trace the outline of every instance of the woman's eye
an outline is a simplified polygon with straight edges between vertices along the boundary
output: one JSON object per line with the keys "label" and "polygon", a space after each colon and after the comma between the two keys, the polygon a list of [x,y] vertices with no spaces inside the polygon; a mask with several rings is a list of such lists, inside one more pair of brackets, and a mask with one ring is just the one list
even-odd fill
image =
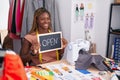
{"label": "woman's eye", "polygon": [[39,20],[46,20],[46,18],[42,18]]}

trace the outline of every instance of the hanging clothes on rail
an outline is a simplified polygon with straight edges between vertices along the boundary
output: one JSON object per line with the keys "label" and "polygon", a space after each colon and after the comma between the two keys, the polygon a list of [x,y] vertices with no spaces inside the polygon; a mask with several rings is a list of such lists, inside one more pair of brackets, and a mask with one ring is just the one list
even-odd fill
{"label": "hanging clothes on rail", "polygon": [[15,39],[20,39],[20,36],[22,24],[22,20],[23,16],[24,6],[25,0],[9,0],[10,5],[9,9],[8,20],[8,33],[10,38]]}
{"label": "hanging clothes on rail", "polygon": [[43,0],[26,0],[25,3],[24,13],[23,17],[22,26],[21,37],[24,37],[30,30],[32,26],[34,13],[35,10],[41,7],[43,7]]}
{"label": "hanging clothes on rail", "polygon": [[59,9],[59,5],[57,0],[45,0],[45,7],[50,13],[51,14],[52,26],[53,31],[61,31],[63,29],[61,29],[60,16]]}

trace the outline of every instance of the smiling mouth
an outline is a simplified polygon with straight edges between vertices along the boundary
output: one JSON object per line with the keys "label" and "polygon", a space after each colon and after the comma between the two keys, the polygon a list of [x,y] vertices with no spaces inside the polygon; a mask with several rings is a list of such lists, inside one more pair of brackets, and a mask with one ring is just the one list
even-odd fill
{"label": "smiling mouth", "polygon": [[45,27],[46,25],[46,27],[50,25],[48,24],[44,24]]}

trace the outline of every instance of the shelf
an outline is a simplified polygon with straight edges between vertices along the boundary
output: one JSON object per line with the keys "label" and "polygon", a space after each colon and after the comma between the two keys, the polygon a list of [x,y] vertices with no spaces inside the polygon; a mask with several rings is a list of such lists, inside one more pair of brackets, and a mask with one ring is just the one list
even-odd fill
{"label": "shelf", "polygon": [[120,35],[120,32],[110,32],[110,34]]}
{"label": "shelf", "polygon": [[[108,27],[109,25],[108,31],[107,40],[107,44],[106,57],[111,58],[112,52],[112,44],[113,44],[116,37],[120,37],[120,30],[119,32],[120,26],[120,21],[119,23],[120,19],[120,14],[119,16],[120,12],[120,3],[112,3],[110,6],[110,10],[109,19],[109,23]],[[111,35],[112,35],[112,36],[111,37]]]}

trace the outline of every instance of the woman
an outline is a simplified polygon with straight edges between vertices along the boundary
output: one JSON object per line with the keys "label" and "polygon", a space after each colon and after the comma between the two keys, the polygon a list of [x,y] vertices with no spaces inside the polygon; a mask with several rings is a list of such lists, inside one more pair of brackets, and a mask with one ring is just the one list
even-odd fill
{"label": "woman", "polygon": [[29,65],[35,65],[43,63],[47,63],[49,62],[56,61],[58,56],[57,55],[58,52],[60,57],[61,56],[62,56],[64,52],[64,48],[66,47],[67,43],[67,42],[63,37],[62,40],[62,45],[63,45],[62,49],[57,51],[55,50],[56,51],[51,51],[43,53],[39,53],[38,50],[39,52],[40,45],[37,39],[37,35],[40,34],[48,33],[52,32],[51,27],[51,17],[49,12],[44,8],[40,8],[36,10],[34,14],[34,18],[32,27],[29,33],[26,35],[25,36],[23,40],[22,46],[21,48],[20,55],[24,65],[26,65],[26,63],[29,63]]}

